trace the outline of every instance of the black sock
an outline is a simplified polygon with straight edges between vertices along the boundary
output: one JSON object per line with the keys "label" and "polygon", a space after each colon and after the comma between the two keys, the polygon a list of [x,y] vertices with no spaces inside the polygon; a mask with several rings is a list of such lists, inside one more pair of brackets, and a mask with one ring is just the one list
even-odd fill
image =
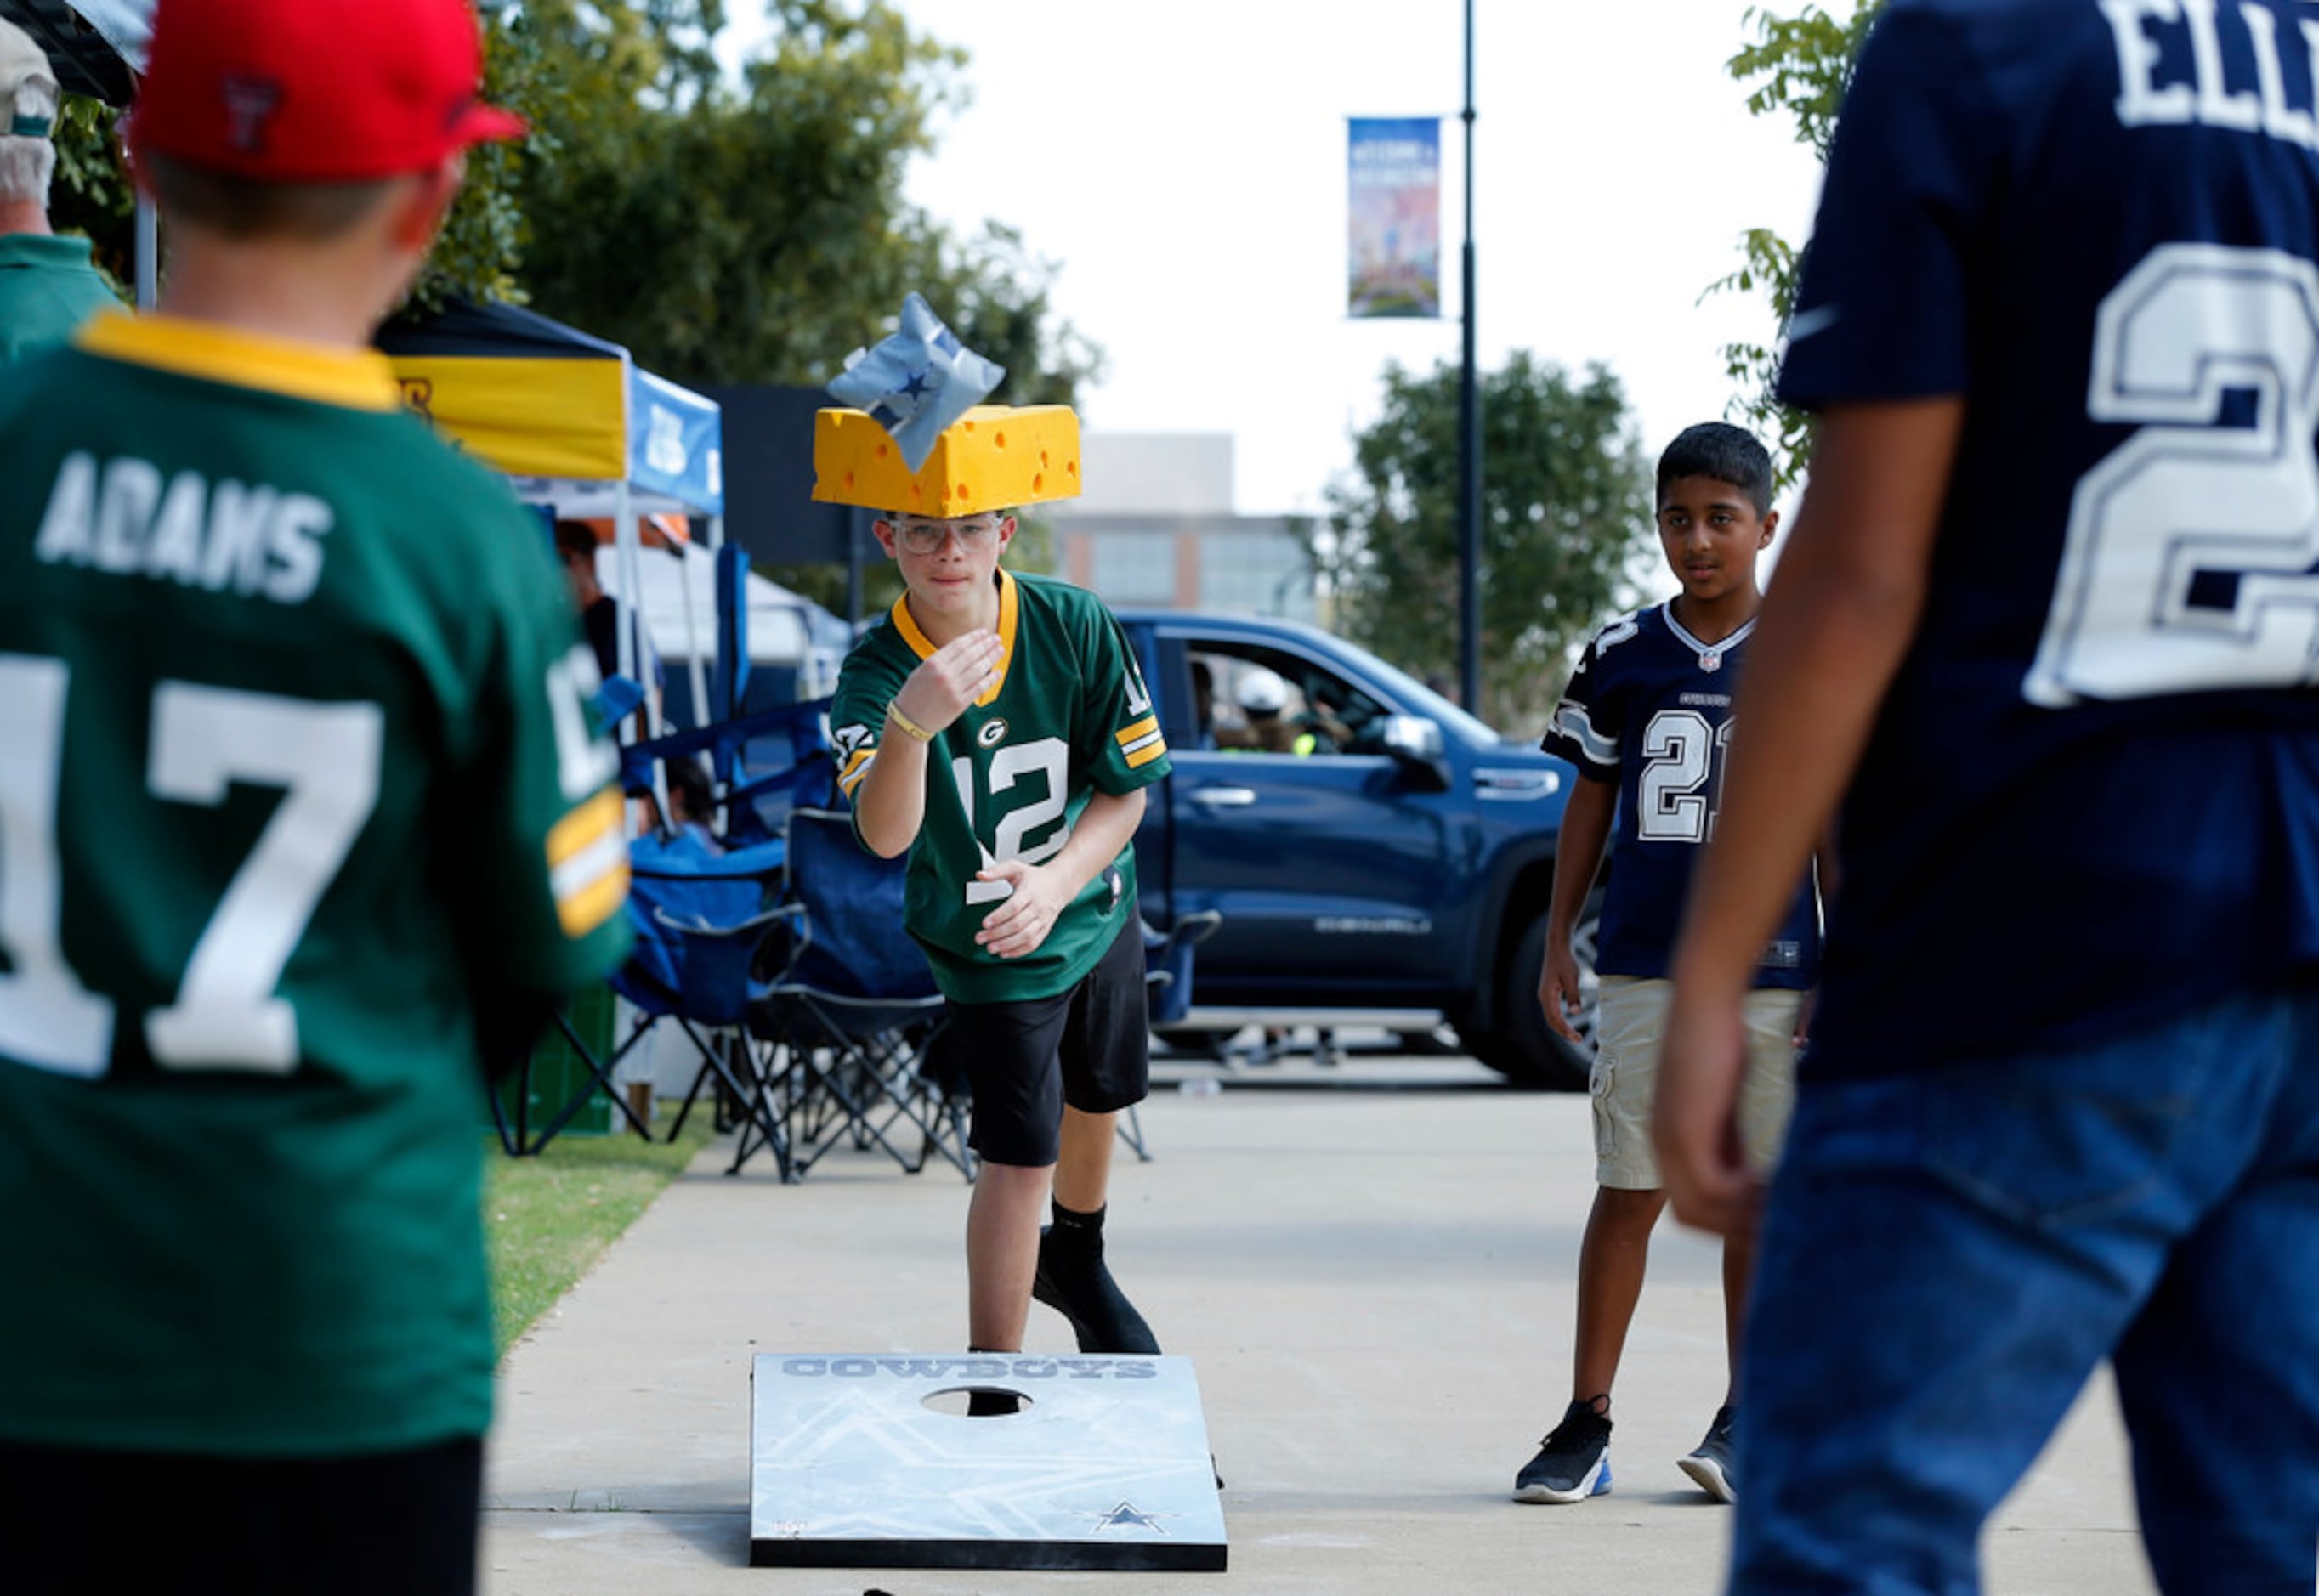
{"label": "black sock", "polygon": [[1108,1207],[1099,1208],[1092,1213],[1082,1213],[1067,1208],[1058,1201],[1051,1200],[1051,1230],[1054,1234],[1071,1241],[1090,1240],[1099,1244]]}

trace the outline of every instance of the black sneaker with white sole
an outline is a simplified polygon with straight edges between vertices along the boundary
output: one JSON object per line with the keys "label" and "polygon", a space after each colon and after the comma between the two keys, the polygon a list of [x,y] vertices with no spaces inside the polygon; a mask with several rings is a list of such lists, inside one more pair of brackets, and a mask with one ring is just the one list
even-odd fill
{"label": "black sneaker with white sole", "polygon": [[1593,1401],[1571,1403],[1562,1421],[1543,1440],[1538,1454],[1518,1473],[1512,1499],[1529,1503],[1567,1503],[1610,1492],[1613,1483],[1607,1447],[1613,1424],[1607,1417],[1595,1410]]}
{"label": "black sneaker with white sole", "polygon": [[1727,1405],[1718,1410],[1704,1439],[1692,1453],[1678,1460],[1678,1466],[1713,1498],[1727,1504],[1736,1501],[1736,1469],[1732,1445],[1734,1413]]}

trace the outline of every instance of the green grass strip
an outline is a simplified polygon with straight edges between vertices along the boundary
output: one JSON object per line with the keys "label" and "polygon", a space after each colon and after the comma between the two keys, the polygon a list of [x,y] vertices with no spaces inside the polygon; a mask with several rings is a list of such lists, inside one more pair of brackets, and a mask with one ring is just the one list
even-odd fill
{"label": "green grass strip", "polygon": [[630,1132],[617,1135],[559,1137],[539,1156],[512,1159],[487,1134],[483,1210],[494,1312],[496,1348],[501,1355],[568,1291],[711,1137],[713,1115],[705,1105],[697,1105],[682,1135],[673,1145],[660,1140],[648,1144]]}

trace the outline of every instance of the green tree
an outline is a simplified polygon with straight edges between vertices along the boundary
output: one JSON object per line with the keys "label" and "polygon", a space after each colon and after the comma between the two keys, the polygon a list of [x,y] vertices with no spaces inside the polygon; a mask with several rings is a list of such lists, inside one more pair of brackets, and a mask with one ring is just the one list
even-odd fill
{"label": "green tree", "polygon": [[[1651,519],[1651,478],[1619,379],[1599,364],[1576,381],[1562,368],[1517,350],[1503,368],[1482,376],[1481,652],[1484,719],[1514,732],[1539,727],[1563,682],[1574,647],[1630,592],[1628,572]],[[1354,474],[1330,488],[1326,533],[1306,532],[1307,551],[1335,600],[1338,628],[1414,674],[1456,679],[1458,634],[1458,367],[1447,361],[1424,373],[1387,366],[1383,413],[1356,441]]]}
{"label": "green tree", "polygon": [[1048,301],[1054,268],[1003,226],[961,239],[903,199],[907,163],[932,148],[934,116],[963,103],[965,55],[914,32],[892,0],[771,0],[772,37],[736,85],[718,77],[699,50],[722,24],[721,8],[706,0],[666,0],[644,7],[529,0],[524,23],[542,57],[573,86],[548,102],[538,119],[556,154],[529,175],[524,201],[532,229],[525,275],[537,309],[628,347],[642,362],[681,383],[823,382],[889,325],[907,291],[921,291],[967,344],[1009,369],[1002,401],[1069,401],[1100,358],[1086,340],[1053,317]]}
{"label": "green tree", "polygon": [[[570,79],[545,58],[525,11],[509,0],[483,0],[487,99],[521,113],[534,124],[535,135],[522,144],[487,144],[469,152],[467,178],[413,295],[423,303],[451,294],[523,300],[519,274],[528,230],[522,199],[524,174],[530,166],[553,158],[553,140],[536,131],[564,113],[561,102],[574,91]],[[50,212],[56,229],[89,237],[97,262],[125,288],[134,284],[134,191],[121,142],[121,111],[92,99],[67,95],[56,133],[59,158]]]}
{"label": "green tree", "polygon": [[[719,77],[706,48],[724,22],[714,0],[658,0],[647,6],[528,0],[519,26],[539,80],[554,85],[534,122],[554,154],[528,175],[524,202],[530,230],[524,275],[538,310],[622,344],[650,368],[685,383],[826,382],[851,352],[885,336],[907,292],[920,291],[965,343],[1007,369],[997,402],[1068,404],[1100,370],[1101,352],[1051,310],[1055,264],[1032,252],[1018,231],[995,222],[962,239],[905,201],[902,183],[909,159],[932,149],[936,115],[964,104],[966,55],[913,32],[892,0],[771,0],[772,36],[736,84]],[[767,574],[835,609],[844,601],[842,568],[778,565]],[[1052,561],[1045,527],[1026,517],[1008,564],[1042,570]],[[899,591],[890,565],[867,569],[863,601],[873,613]]]}
{"label": "green tree", "polygon": [[[1785,114],[1792,119],[1798,141],[1809,145],[1824,163],[1860,49],[1884,0],[1857,0],[1847,20],[1809,4],[1791,17],[1752,7],[1745,16],[1755,37],[1726,64],[1730,77],[1749,87],[1748,108],[1754,115]],[[1741,341],[1725,347],[1727,371],[1740,392],[1731,414],[1773,443],[1783,485],[1794,482],[1809,455],[1810,418],[1780,404],[1773,395],[1780,358],[1778,347]],[[1793,309],[1800,249],[1771,229],[1753,229],[1741,240],[1742,265],[1707,290],[1764,294],[1782,329]]]}

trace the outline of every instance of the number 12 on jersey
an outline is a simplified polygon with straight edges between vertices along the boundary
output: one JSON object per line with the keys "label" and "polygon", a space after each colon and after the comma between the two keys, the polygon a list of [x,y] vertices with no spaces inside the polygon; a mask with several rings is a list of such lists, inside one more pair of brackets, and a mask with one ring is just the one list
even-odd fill
{"label": "number 12 on jersey", "polygon": [[[998,816],[991,843],[981,847],[981,869],[1010,859],[1035,864],[1060,852],[1071,834],[1067,825],[1044,842],[1025,847],[1026,839],[1040,827],[1063,819],[1067,810],[1068,744],[1060,738],[1049,738],[1000,748],[989,760],[988,786],[992,807],[1026,775],[1043,777],[1045,795]],[[974,761],[962,755],[952,760],[953,780],[970,827],[978,836]],[[1001,901],[1012,892],[1008,882],[968,880],[963,890],[966,903],[972,904]]]}

